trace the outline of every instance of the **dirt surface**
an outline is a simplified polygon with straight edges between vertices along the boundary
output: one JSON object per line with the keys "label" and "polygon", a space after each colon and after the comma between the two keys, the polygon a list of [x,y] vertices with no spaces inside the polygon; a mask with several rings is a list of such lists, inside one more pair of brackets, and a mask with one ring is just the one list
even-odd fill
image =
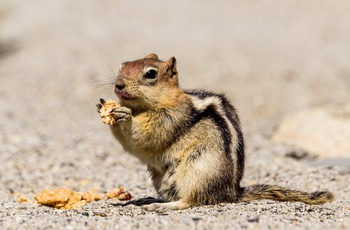
{"label": "dirt surface", "polygon": [[[272,142],[270,138],[283,118],[295,112],[322,105],[349,103],[350,95],[350,13],[350,3],[345,0],[334,1],[268,0],[258,3],[254,1],[164,1],[60,0],[23,2],[19,0],[1,0],[0,6],[0,229],[216,229],[346,229],[350,223],[350,169],[348,156],[318,163],[317,157],[294,147]],[[144,57],[153,51],[162,59],[177,58],[181,86],[185,88],[203,88],[227,94],[239,112],[245,134],[247,160],[243,186],[257,182],[277,184],[307,191],[330,190],[336,194],[336,201],[319,207],[298,203],[285,203],[266,201],[198,207],[159,214],[145,211],[133,206],[122,207],[120,201],[106,200],[89,203],[78,210],[61,210],[25,203],[19,203],[14,193],[18,192],[31,199],[44,188],[55,189],[61,187],[73,188],[79,191],[88,191],[97,186],[102,193],[122,185],[136,198],[156,195],[145,167],[125,152],[113,138],[95,110],[95,105],[100,97],[113,99],[113,80],[121,62]]]}

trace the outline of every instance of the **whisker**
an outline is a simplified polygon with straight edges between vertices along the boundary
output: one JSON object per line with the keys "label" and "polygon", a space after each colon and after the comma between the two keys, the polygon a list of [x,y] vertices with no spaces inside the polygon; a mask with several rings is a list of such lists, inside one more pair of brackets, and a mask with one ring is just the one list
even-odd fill
{"label": "whisker", "polygon": [[118,75],[113,69],[111,70],[113,75],[111,75],[115,80],[118,76]]}
{"label": "whisker", "polygon": [[113,95],[114,93],[114,88],[113,84],[108,83],[104,83],[95,86],[89,89],[88,95],[89,97],[93,96],[94,97],[98,95],[98,97],[101,97],[101,93],[103,95]]}
{"label": "whisker", "polygon": [[89,81],[90,89],[89,96],[97,94],[113,94],[114,90],[114,85],[116,77],[112,74],[106,71],[102,74],[96,74],[101,76],[103,77]]}
{"label": "whisker", "polygon": [[111,72],[104,71],[106,72],[103,74],[102,75],[108,78],[108,79],[113,81],[113,83],[116,79],[118,75],[113,71],[113,69],[110,70]]}
{"label": "whisker", "polygon": [[102,83],[95,86],[96,89],[103,87],[106,87],[106,85],[109,89],[110,86],[114,86],[114,83]]}

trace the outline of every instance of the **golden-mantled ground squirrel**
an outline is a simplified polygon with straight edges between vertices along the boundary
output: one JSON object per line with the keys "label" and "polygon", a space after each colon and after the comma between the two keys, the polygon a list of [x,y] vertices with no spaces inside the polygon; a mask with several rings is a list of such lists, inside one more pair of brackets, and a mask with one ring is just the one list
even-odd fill
{"label": "golden-mantled ground squirrel", "polygon": [[[138,205],[143,205],[148,210],[162,211],[183,209],[193,206],[226,202],[238,202],[262,199],[269,199],[281,201],[298,201],[310,204],[321,204],[332,201],[334,197],[332,193],[326,191],[309,193],[287,189],[279,186],[260,184],[244,187],[240,186],[244,168],[244,141],[238,116],[235,109],[224,95],[202,90],[184,90],[179,87],[176,60],[173,56],[167,62],[159,61],[157,54],[151,54],[142,59],[122,64],[115,82],[115,92],[120,100],[121,107],[115,108],[111,114],[117,121],[111,128],[113,134],[126,151],[137,157],[142,163],[146,164],[155,188],[161,199],[144,198],[131,203]],[[102,107],[105,100],[101,99],[101,103],[97,104],[98,110]]]}

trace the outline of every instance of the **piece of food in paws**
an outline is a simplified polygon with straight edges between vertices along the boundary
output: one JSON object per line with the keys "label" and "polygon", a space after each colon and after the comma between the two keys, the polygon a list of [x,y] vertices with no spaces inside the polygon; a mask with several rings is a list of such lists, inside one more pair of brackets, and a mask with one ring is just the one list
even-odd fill
{"label": "piece of food in paws", "polygon": [[115,118],[110,114],[112,110],[118,107],[120,107],[120,104],[117,103],[111,99],[109,99],[103,103],[102,106],[99,111],[102,119],[103,123],[110,125],[114,125],[116,122]]}
{"label": "piece of food in paws", "polygon": [[126,192],[123,186],[118,187],[120,188],[116,188],[112,190],[112,191],[105,194],[106,197],[110,199],[114,198],[118,198],[117,199],[122,201],[131,200],[132,196],[131,195],[127,190]]}

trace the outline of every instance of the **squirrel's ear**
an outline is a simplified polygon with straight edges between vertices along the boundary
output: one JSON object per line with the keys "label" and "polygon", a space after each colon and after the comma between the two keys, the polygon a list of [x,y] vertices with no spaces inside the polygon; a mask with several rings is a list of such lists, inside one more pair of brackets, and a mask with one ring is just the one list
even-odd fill
{"label": "squirrel's ear", "polygon": [[149,59],[154,59],[158,60],[158,56],[154,53],[152,53],[148,55],[144,58]]}
{"label": "squirrel's ear", "polygon": [[170,72],[170,78],[174,78],[177,74],[176,63],[176,59],[175,57],[171,57],[166,63],[167,68],[167,72]]}
{"label": "squirrel's ear", "polygon": [[176,58],[175,57],[171,57],[167,62],[168,69],[176,70]]}

